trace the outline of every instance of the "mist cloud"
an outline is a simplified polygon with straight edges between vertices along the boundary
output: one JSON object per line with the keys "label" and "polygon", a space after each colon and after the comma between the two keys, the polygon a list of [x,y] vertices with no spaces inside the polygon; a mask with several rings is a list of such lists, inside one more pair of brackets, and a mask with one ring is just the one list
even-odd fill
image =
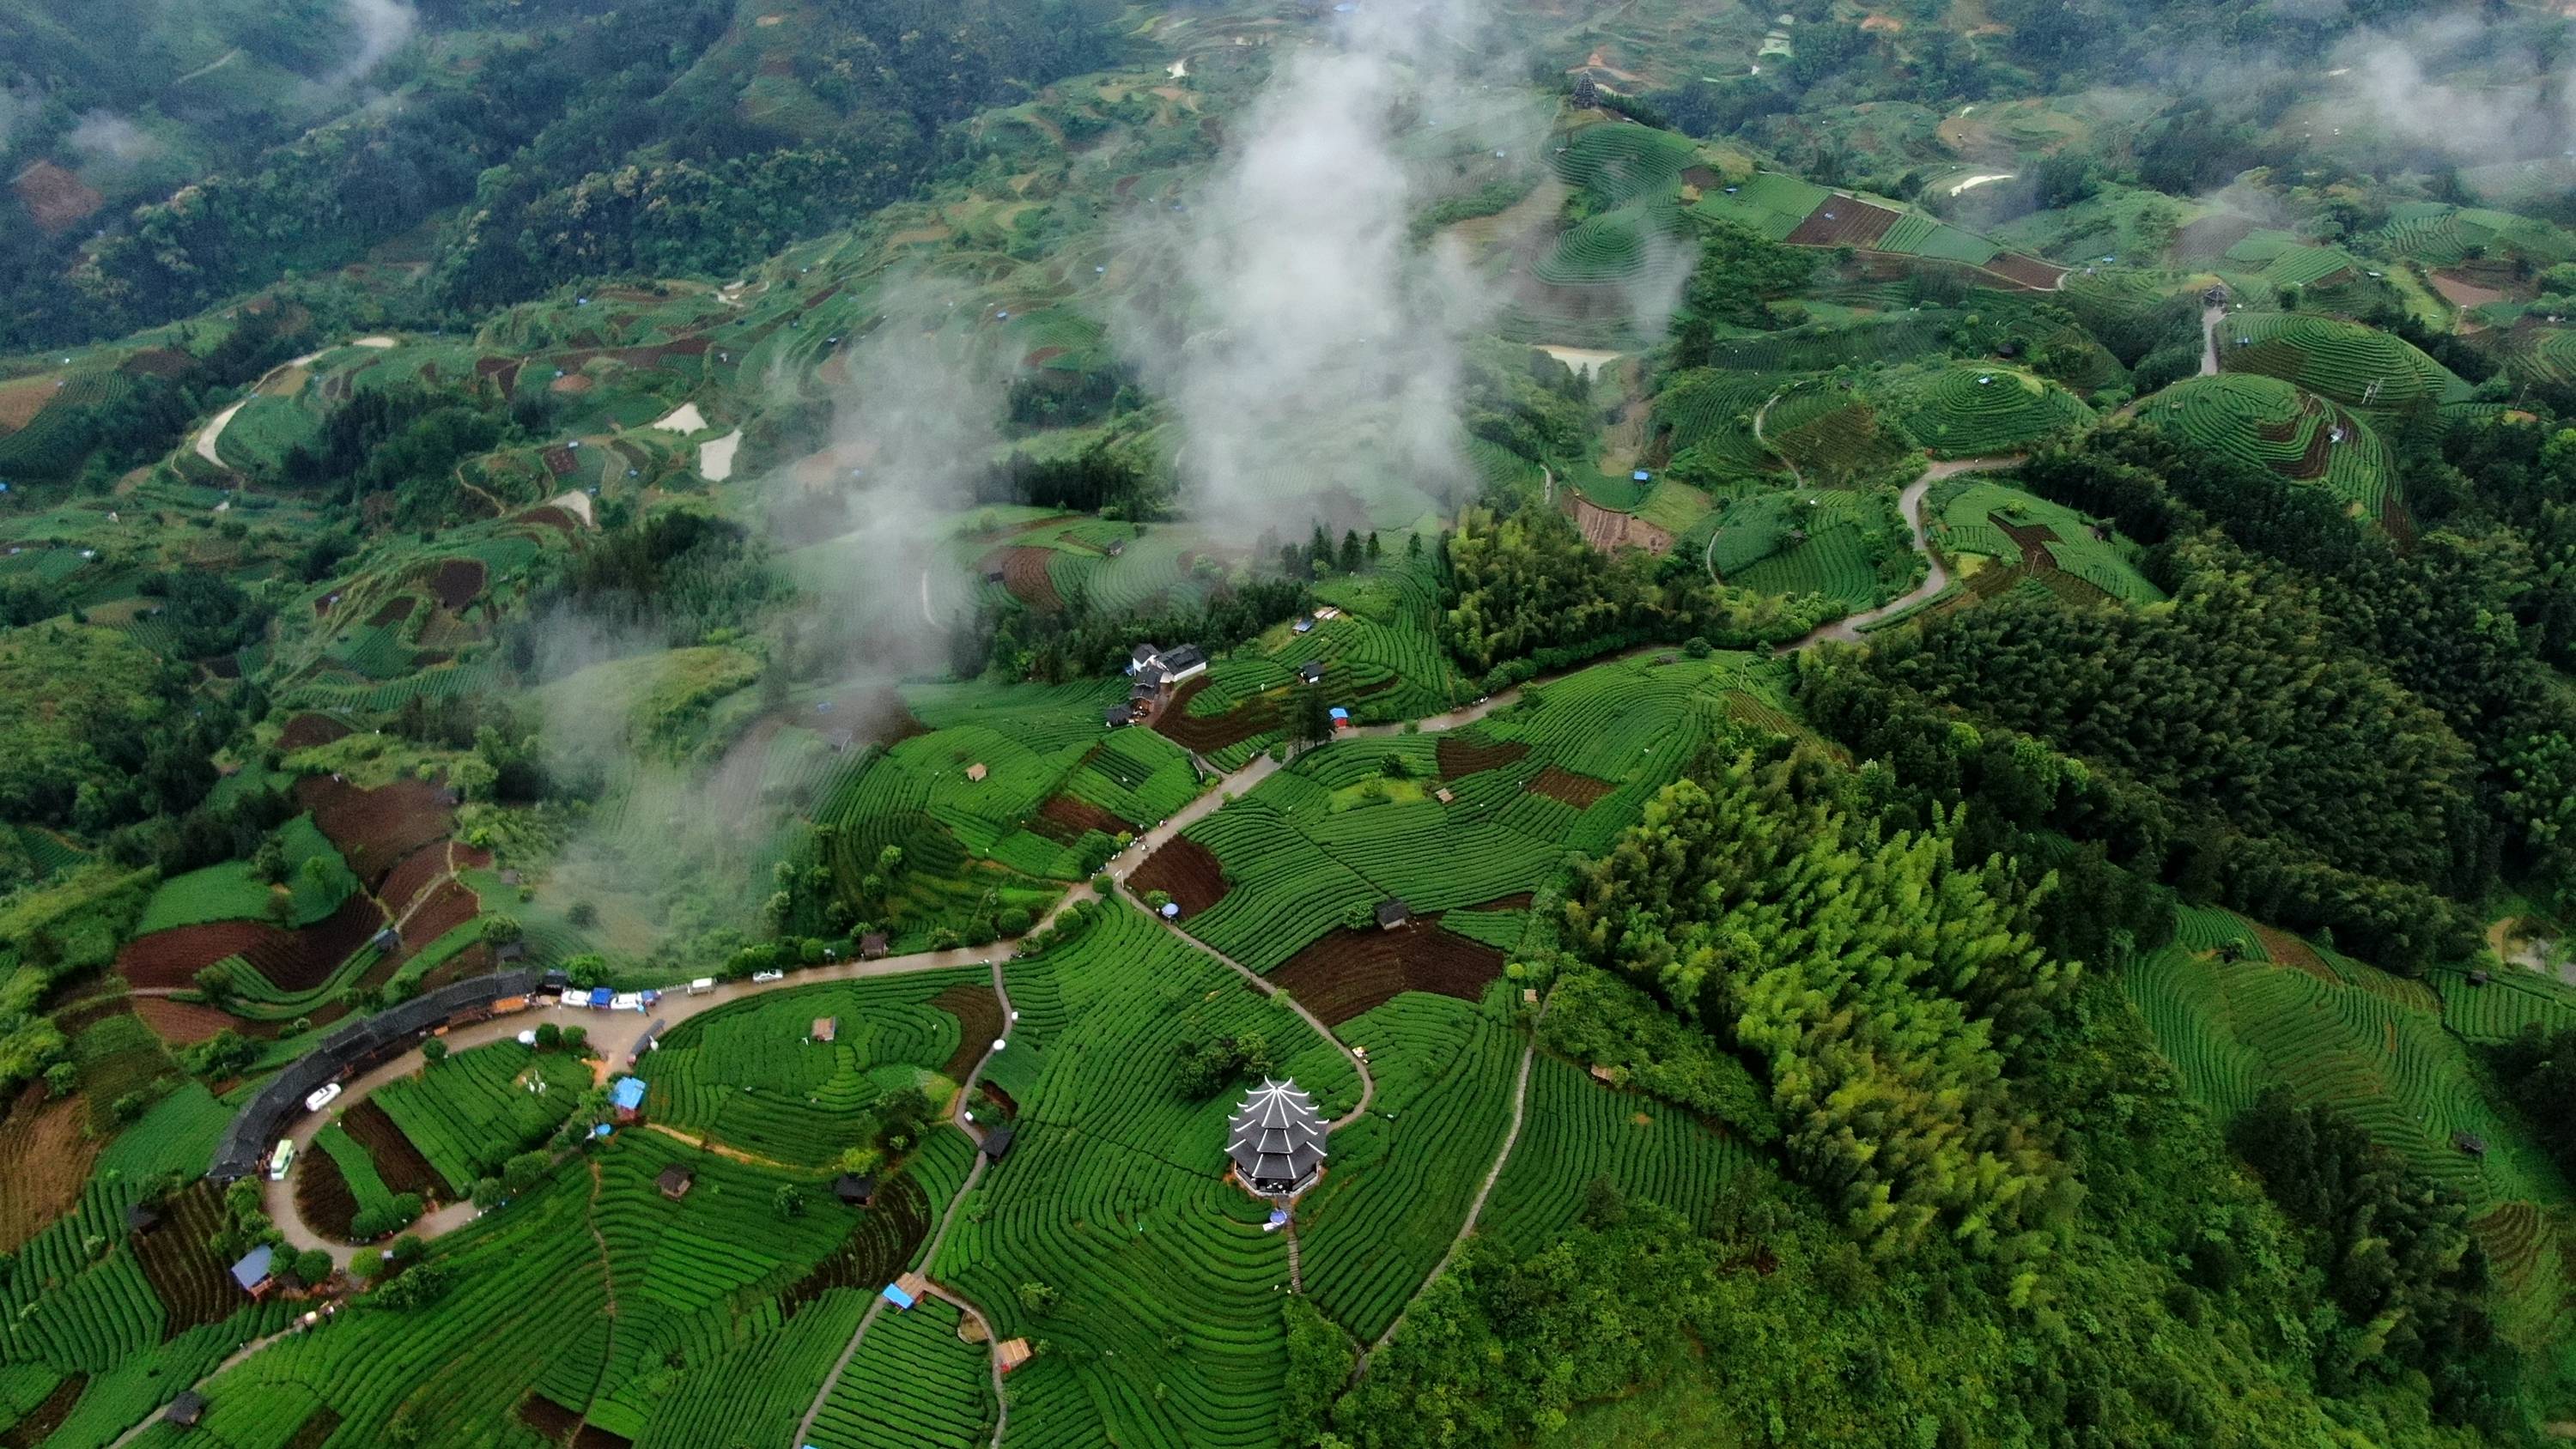
{"label": "mist cloud", "polygon": [[2346,140],[2375,135],[2467,165],[2564,153],[2576,144],[2576,60],[2547,65],[2540,51],[2511,31],[2468,13],[2432,17],[2398,32],[2366,31],[2349,36],[2331,52],[2328,68],[2345,72],[2320,108],[2329,126],[2342,128]]}
{"label": "mist cloud", "polygon": [[129,118],[101,109],[86,112],[65,139],[68,149],[78,157],[82,169],[111,171],[130,167],[157,154],[159,143]]}
{"label": "mist cloud", "polygon": [[357,51],[327,78],[330,85],[346,85],[361,80],[410,39],[417,25],[417,11],[404,0],[342,0],[344,14],[357,38]]}
{"label": "mist cloud", "polygon": [[1316,494],[1338,486],[1363,495],[1392,478],[1440,495],[1462,476],[1458,400],[1463,340],[1481,321],[1483,291],[1451,250],[1417,248],[1407,228],[1431,192],[1400,148],[1400,106],[1423,124],[1463,110],[1464,84],[1430,47],[1454,44],[1468,28],[1464,17],[1422,4],[1371,5],[1326,44],[1290,54],[1232,130],[1230,151],[1180,212],[1147,213],[1129,226],[1128,245],[1169,285],[1142,289],[1150,303],[1121,316],[1112,330],[1121,348],[1177,410],[1184,439],[1177,464],[1186,503],[1215,527],[1247,533],[1272,523],[1299,529],[1317,514]]}
{"label": "mist cloud", "polygon": [[808,650],[836,650],[843,678],[892,677],[941,664],[951,619],[942,617],[935,600],[954,596],[947,574],[956,568],[942,545],[998,447],[1004,388],[999,372],[976,338],[985,319],[970,296],[918,279],[891,281],[878,294],[879,320],[862,336],[843,340],[828,448],[773,475],[764,486],[773,535],[783,549],[830,539],[816,555],[835,560],[824,576],[806,580],[826,601],[805,632]]}

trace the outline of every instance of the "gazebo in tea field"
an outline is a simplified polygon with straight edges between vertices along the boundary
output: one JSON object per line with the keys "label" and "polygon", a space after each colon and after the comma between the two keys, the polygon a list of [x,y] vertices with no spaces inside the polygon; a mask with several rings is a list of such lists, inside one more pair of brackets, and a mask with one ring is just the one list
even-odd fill
{"label": "gazebo in tea field", "polygon": [[1313,1184],[1327,1155],[1327,1128],[1308,1095],[1292,1082],[1267,1079],[1250,1094],[1230,1122],[1227,1149],[1237,1179],[1255,1194],[1267,1197],[1295,1197]]}

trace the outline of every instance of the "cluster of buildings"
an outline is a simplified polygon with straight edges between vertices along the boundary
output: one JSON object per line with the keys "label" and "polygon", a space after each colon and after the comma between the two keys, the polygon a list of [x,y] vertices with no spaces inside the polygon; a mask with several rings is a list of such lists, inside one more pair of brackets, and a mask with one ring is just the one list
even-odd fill
{"label": "cluster of buildings", "polygon": [[1184,644],[1165,650],[1149,643],[1140,643],[1133,648],[1125,673],[1132,682],[1128,700],[1110,707],[1105,722],[1111,727],[1150,722],[1180,685],[1207,672],[1209,662],[1205,652],[1196,645]]}

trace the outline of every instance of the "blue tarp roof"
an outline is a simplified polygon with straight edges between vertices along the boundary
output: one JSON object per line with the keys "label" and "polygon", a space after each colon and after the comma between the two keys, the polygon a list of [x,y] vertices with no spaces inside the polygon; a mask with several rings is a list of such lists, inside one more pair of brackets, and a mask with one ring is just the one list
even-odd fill
{"label": "blue tarp roof", "polygon": [[898,1285],[889,1283],[881,1292],[881,1297],[899,1309],[908,1309],[914,1305],[915,1300]]}
{"label": "blue tarp roof", "polygon": [[612,1104],[618,1108],[631,1111],[640,1108],[646,1096],[647,1084],[639,1078],[628,1076],[619,1079],[612,1087]]}
{"label": "blue tarp roof", "polygon": [[607,1007],[613,999],[614,994],[610,988],[604,986],[593,988],[588,997],[589,1004],[594,1007]]}
{"label": "blue tarp roof", "polygon": [[1348,709],[1341,707],[1334,707],[1329,712],[1329,717],[1336,720],[1347,719],[1349,715]]}
{"label": "blue tarp roof", "polygon": [[606,1123],[599,1123],[594,1125],[591,1135],[595,1138],[605,1138],[612,1134],[612,1127]]}
{"label": "blue tarp roof", "polygon": [[239,1286],[246,1290],[254,1289],[271,1276],[274,1253],[273,1247],[264,1245],[254,1250],[232,1266],[231,1271]]}

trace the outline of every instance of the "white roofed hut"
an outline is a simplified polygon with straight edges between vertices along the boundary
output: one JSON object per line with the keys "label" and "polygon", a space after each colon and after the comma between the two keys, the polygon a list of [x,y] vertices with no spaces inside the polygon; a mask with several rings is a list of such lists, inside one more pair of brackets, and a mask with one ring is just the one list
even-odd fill
{"label": "white roofed hut", "polygon": [[1293,1198],[1314,1183],[1327,1154],[1327,1128],[1307,1094],[1289,1081],[1266,1080],[1252,1092],[1230,1122],[1227,1151],[1238,1179],[1254,1194],[1275,1198]]}

